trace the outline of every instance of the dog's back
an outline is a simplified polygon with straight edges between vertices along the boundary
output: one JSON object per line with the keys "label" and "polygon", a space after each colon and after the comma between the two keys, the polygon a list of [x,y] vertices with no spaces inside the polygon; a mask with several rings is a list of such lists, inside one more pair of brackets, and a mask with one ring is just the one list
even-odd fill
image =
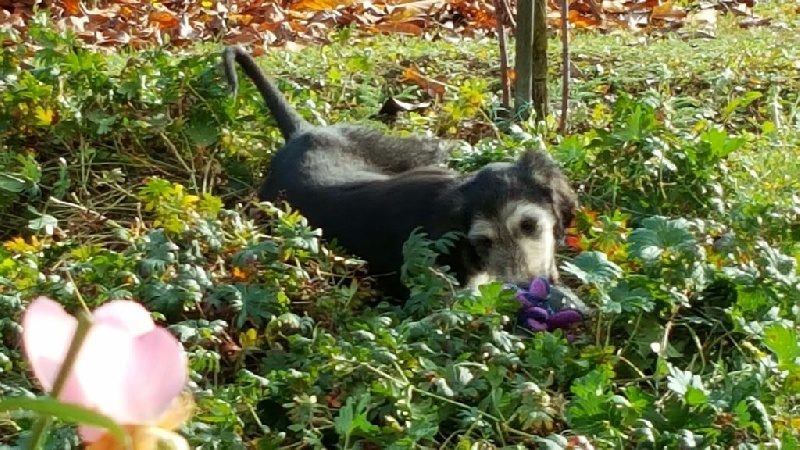
{"label": "dog's back", "polygon": [[259,192],[260,200],[274,201],[281,198],[303,214],[313,226],[321,228],[327,238],[334,239],[344,248],[369,262],[369,273],[379,275],[396,272],[402,264],[402,244],[416,227],[422,226],[429,233],[440,234],[453,227],[456,217],[447,216],[446,209],[457,194],[458,178],[453,172],[434,165],[394,174],[391,166],[377,167],[367,156],[383,150],[389,152],[398,149],[382,147],[380,141],[369,141],[374,145],[368,148],[340,133],[338,126],[305,131],[292,138],[273,156],[267,176]]}
{"label": "dog's back", "polygon": [[383,292],[402,299],[407,293],[400,281],[399,271],[403,263],[402,246],[414,229],[419,227],[435,239],[450,230],[462,233],[451,252],[439,261],[450,266],[460,283],[472,285],[482,280],[525,282],[538,275],[559,281],[554,248],[572,217],[577,204],[575,193],[553,159],[544,152],[533,150],[526,152],[516,162],[489,165],[474,174],[460,175],[441,167],[450,154],[447,141],[421,137],[391,137],[372,129],[350,125],[315,127],[304,120],[256,65],[251,56],[238,47],[228,47],[224,53],[226,75],[235,92],[237,84],[233,60],[239,62],[245,72],[256,84],[286,140],[285,144],[272,158],[268,174],[259,192],[260,199],[274,202],[282,198],[307,218],[312,226],[322,228],[324,237],[335,240],[351,253],[366,260],[370,274],[378,276],[389,273],[379,286]]}

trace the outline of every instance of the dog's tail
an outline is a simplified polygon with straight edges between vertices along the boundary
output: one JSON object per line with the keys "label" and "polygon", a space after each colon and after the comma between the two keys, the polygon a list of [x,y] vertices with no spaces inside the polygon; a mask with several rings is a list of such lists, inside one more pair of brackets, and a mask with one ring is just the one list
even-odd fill
{"label": "dog's tail", "polygon": [[235,97],[238,90],[238,79],[234,65],[234,60],[241,66],[244,72],[255,84],[270,111],[273,115],[284,138],[288,140],[302,130],[311,126],[288,102],[272,81],[268,79],[250,54],[238,45],[225,47],[222,55],[225,75]]}

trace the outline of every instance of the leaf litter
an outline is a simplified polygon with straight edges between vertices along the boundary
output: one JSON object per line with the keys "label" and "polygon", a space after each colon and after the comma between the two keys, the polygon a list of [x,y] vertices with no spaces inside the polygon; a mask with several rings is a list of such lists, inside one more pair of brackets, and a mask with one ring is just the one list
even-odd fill
{"label": "leaf litter", "polygon": [[[391,33],[411,35],[431,40],[468,36],[495,36],[497,29],[494,1],[488,0],[429,0],[343,1],[336,0],[254,1],[217,0],[144,2],[129,0],[98,0],[91,2],[66,0],[52,3],[46,13],[60,31],[72,30],[86,45],[111,52],[117,46],[127,46],[137,49],[155,44],[183,47],[199,41],[220,40],[228,44],[251,44],[258,55],[268,47],[298,47],[329,42],[330,31],[350,27],[362,33]],[[740,27],[745,28],[770,24],[771,20],[753,14],[753,0],[720,0],[687,7],[678,6],[673,0],[577,0],[570,2],[567,18],[574,29],[590,29],[607,32],[618,28],[640,32],[659,32],[682,29],[685,25],[700,26],[699,37],[713,37],[713,30],[718,14],[729,13],[738,17]],[[0,31],[11,28],[24,37],[28,23],[37,11],[32,2],[17,0],[0,0]],[[548,0],[548,25],[554,29],[560,26],[561,17],[558,2]],[[498,3],[513,14],[517,1],[505,0]],[[514,20],[509,18],[504,25],[515,28]]]}

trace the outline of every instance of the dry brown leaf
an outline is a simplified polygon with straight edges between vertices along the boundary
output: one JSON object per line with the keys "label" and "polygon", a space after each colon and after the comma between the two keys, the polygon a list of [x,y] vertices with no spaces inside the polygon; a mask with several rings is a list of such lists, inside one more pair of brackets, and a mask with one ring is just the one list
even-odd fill
{"label": "dry brown leaf", "polygon": [[189,16],[186,14],[182,14],[179,27],[178,34],[179,39],[192,39],[196,34],[194,29],[189,20]]}
{"label": "dry brown leaf", "polygon": [[720,11],[715,9],[704,9],[690,15],[688,18],[689,23],[694,26],[711,26],[716,25],[717,21]]}
{"label": "dry brown leaf", "polygon": [[[290,0],[278,2],[273,0],[203,0],[192,2],[174,0],[154,3],[137,0],[111,0],[93,8],[79,0],[64,0],[50,3],[53,21],[64,27],[75,29],[81,39],[90,44],[108,49],[114,45],[144,46],[162,42],[168,35],[172,44],[178,46],[224,34],[226,42],[248,43],[260,47],[273,46],[294,47],[326,41],[331,30],[344,26],[353,26],[364,32],[409,34],[429,40],[444,40],[455,42],[464,36],[493,36],[496,32],[496,16],[493,3],[487,0],[374,0],[366,2],[351,0]],[[682,26],[687,12],[674,7],[670,0],[570,0],[569,21],[574,28],[596,28],[606,30],[614,27],[629,28],[636,31],[661,32]],[[30,0],[1,0],[0,23],[24,33],[32,16]],[[703,0],[712,1],[689,19],[693,24],[707,27],[715,21],[714,13],[704,11],[713,8],[749,16],[753,0]],[[560,1],[548,0],[547,22],[551,26],[560,26]],[[418,79],[419,84],[437,96],[444,92],[443,87],[430,80],[423,82]],[[744,20],[740,26],[747,27],[768,23],[764,18]],[[62,19],[88,17],[88,23]],[[20,11],[20,16],[8,17],[8,12]],[[106,30],[124,34],[108,34]]]}
{"label": "dry brown leaf", "polygon": [[392,122],[396,120],[400,112],[419,111],[423,110],[429,107],[431,103],[429,102],[418,103],[414,104],[398,100],[395,98],[390,96],[384,103],[378,113],[372,116],[373,118],[387,122]]}
{"label": "dry brown leaf", "polygon": [[123,45],[128,43],[132,40],[129,34],[124,32],[119,32],[112,30],[105,30],[100,34],[101,38],[98,39],[98,44],[107,45]]}
{"label": "dry brown leaf", "polygon": [[668,0],[663,3],[653,7],[652,14],[653,17],[658,17],[663,15],[668,14],[673,10],[673,4],[672,0]]}
{"label": "dry brown leaf", "polygon": [[[258,36],[258,32],[250,28],[246,28],[237,33],[231,35],[225,39],[225,44],[250,44],[259,41]],[[263,54],[264,50],[261,45],[255,45],[252,50],[252,51],[255,56],[259,56],[255,53]]]}
{"label": "dry brown leaf", "polygon": [[429,79],[425,77],[413,66],[409,66],[404,72],[403,77],[405,81],[410,81],[422,88],[430,95],[439,98],[443,96],[446,90],[446,85],[438,81]]}
{"label": "dry brown leaf", "polygon": [[423,28],[411,22],[403,22],[399,23],[380,23],[373,27],[378,31],[385,33],[394,33],[407,34],[417,36],[421,36],[425,30]]}
{"label": "dry brown leaf", "polygon": [[623,13],[627,11],[627,9],[624,4],[622,0],[607,0],[602,2],[602,8],[603,12],[611,14],[618,14]]}
{"label": "dry brown leaf", "polygon": [[686,11],[676,8],[671,0],[669,0],[663,4],[653,8],[651,16],[652,19],[682,18],[687,16]]}
{"label": "dry brown leaf", "polygon": [[234,23],[240,23],[243,25],[247,26],[253,21],[254,17],[249,14],[229,14],[229,20]]}
{"label": "dry brown leaf", "polygon": [[413,9],[409,8],[395,8],[394,11],[382,17],[385,21],[398,22],[403,22],[419,17],[419,13]]}
{"label": "dry brown leaf", "polygon": [[63,18],[56,22],[56,27],[60,30],[72,30],[78,33],[83,33],[86,29],[86,25],[89,21],[89,18],[85,16],[81,17],[69,16]]}
{"label": "dry brown leaf", "polygon": [[749,17],[742,20],[738,24],[740,28],[749,28],[759,26],[768,25],[772,22],[770,18],[761,17],[757,16],[752,16],[754,17]]}
{"label": "dry brown leaf", "polygon": [[[586,14],[581,13],[575,10],[569,10],[567,21],[572,24],[577,28],[587,28],[594,27],[602,23],[594,17]],[[560,27],[561,21],[560,16],[557,22]]]}
{"label": "dry brown leaf", "polygon": [[159,29],[164,30],[177,28],[179,26],[180,22],[177,16],[172,13],[168,11],[156,11],[151,13],[149,17],[149,21],[157,25]]}
{"label": "dry brown leaf", "polygon": [[349,5],[353,1],[329,0],[300,0],[295,2],[291,5],[292,9],[300,11],[319,11],[334,10],[340,7]]}
{"label": "dry brown leaf", "polygon": [[629,1],[624,4],[630,13],[630,11],[650,10],[660,5],[661,5],[661,0],[646,0],[639,2],[635,2]]}
{"label": "dry brown leaf", "polygon": [[126,5],[120,6],[119,15],[122,17],[129,20],[134,18],[135,14],[135,10],[130,7]]}

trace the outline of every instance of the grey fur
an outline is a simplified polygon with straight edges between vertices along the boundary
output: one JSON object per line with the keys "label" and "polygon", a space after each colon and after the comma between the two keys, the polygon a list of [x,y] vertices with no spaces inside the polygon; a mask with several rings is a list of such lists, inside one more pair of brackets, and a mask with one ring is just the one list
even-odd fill
{"label": "grey fur", "polygon": [[[343,248],[367,261],[369,273],[377,279],[379,288],[388,295],[405,299],[407,291],[400,281],[399,272],[402,262],[402,246],[413,229],[420,226],[434,239],[453,229],[467,235],[478,218],[496,229],[494,242],[461,237],[448,255],[441,255],[439,262],[450,266],[462,285],[482,276],[512,282],[524,282],[542,274],[557,283],[559,278],[554,256],[547,256],[548,260],[530,264],[530,260],[546,256],[531,253],[532,245],[522,249],[521,241],[536,244],[550,233],[548,242],[557,242],[572,219],[577,202],[575,193],[553,159],[542,151],[528,150],[515,163],[493,163],[472,174],[461,174],[445,168],[451,146],[446,140],[417,137],[392,137],[362,126],[339,124],[327,127],[315,127],[301,117],[243,49],[235,46],[226,48],[223,54],[226,76],[235,93],[238,83],[233,62],[237,61],[257,86],[287,142],[271,159],[270,170],[258,193],[261,200],[276,202],[281,197],[305,216],[313,226],[321,228],[328,239],[336,239]],[[498,220],[502,210],[514,201],[538,205],[548,215],[542,223],[553,223],[552,229],[528,228],[526,236]]]}

